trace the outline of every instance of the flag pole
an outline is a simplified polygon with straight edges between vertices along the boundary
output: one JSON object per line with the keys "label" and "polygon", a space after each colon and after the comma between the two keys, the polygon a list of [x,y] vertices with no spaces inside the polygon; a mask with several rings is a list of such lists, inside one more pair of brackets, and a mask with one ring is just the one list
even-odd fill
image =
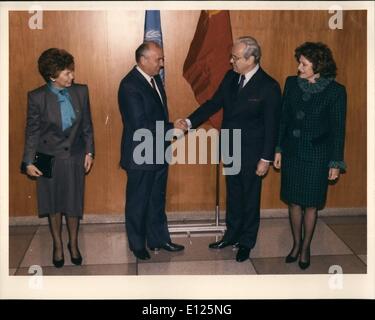
{"label": "flag pole", "polygon": [[220,220],[220,161],[217,165],[216,163],[216,200],[215,217],[215,226],[219,226]]}
{"label": "flag pole", "polygon": [[[203,104],[207,100],[211,98],[220,83],[221,79],[230,68],[230,63],[228,58],[231,54],[232,36],[230,18],[230,14],[228,10],[201,10],[196,30],[183,66],[183,75],[192,88],[196,99],[199,104]],[[226,231],[226,225],[220,225],[220,155],[216,165],[216,181],[215,185],[216,189],[215,200],[215,217],[211,218],[209,224],[195,224],[179,226],[169,226],[170,232],[211,231]],[[214,123],[210,117],[210,121],[214,128],[220,130],[220,126],[215,125],[219,117],[222,118],[221,112]],[[202,73],[202,68],[208,71]],[[218,147],[220,153],[220,141]]]}

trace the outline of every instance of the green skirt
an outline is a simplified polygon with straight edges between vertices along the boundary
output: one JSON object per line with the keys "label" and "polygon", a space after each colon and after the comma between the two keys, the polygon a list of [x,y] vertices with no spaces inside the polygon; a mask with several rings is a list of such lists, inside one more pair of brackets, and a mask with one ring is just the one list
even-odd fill
{"label": "green skirt", "polygon": [[284,154],[282,155],[281,178],[281,199],[289,204],[296,204],[305,207],[314,207],[320,209],[324,207],[326,200],[328,185],[328,175],[329,173],[328,162],[325,160],[311,162],[302,160],[296,157],[290,157]]}

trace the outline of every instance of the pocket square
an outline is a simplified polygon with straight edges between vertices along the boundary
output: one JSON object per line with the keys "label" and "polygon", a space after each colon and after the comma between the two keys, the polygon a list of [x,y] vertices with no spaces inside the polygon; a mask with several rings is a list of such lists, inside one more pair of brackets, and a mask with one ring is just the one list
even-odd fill
{"label": "pocket square", "polygon": [[261,100],[258,98],[248,98],[248,102],[258,102]]}

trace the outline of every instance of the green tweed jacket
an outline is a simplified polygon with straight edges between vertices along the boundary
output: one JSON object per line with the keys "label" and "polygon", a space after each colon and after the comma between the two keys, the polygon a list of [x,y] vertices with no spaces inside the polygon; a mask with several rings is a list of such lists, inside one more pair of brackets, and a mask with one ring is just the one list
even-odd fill
{"label": "green tweed jacket", "polygon": [[277,151],[291,157],[296,157],[302,160],[311,162],[320,161],[327,161],[327,166],[338,168],[345,170],[346,166],[344,162],[345,123],[346,115],[346,90],[344,86],[331,79],[320,78],[316,84],[309,84],[307,81],[296,76],[290,76],[286,80],[283,96],[282,114],[280,120],[278,143]]}

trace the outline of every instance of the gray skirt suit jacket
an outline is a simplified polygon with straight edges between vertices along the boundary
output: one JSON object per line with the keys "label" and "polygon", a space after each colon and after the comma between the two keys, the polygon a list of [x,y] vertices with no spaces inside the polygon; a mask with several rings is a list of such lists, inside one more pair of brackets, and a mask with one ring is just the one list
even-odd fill
{"label": "gray skirt suit jacket", "polygon": [[83,217],[83,201],[85,173],[84,166],[85,155],[89,153],[94,154],[94,141],[88,89],[87,85],[73,84],[67,89],[73,108],[75,119],[71,127],[63,131],[62,126],[60,106],[57,97],[49,88],[47,84],[40,87],[28,93],[28,101],[23,160],[23,166],[33,162],[36,152],[40,152],[54,156],[52,178],[47,178],[42,176],[37,178],[38,213],[40,217],[59,212],[72,216]]}

